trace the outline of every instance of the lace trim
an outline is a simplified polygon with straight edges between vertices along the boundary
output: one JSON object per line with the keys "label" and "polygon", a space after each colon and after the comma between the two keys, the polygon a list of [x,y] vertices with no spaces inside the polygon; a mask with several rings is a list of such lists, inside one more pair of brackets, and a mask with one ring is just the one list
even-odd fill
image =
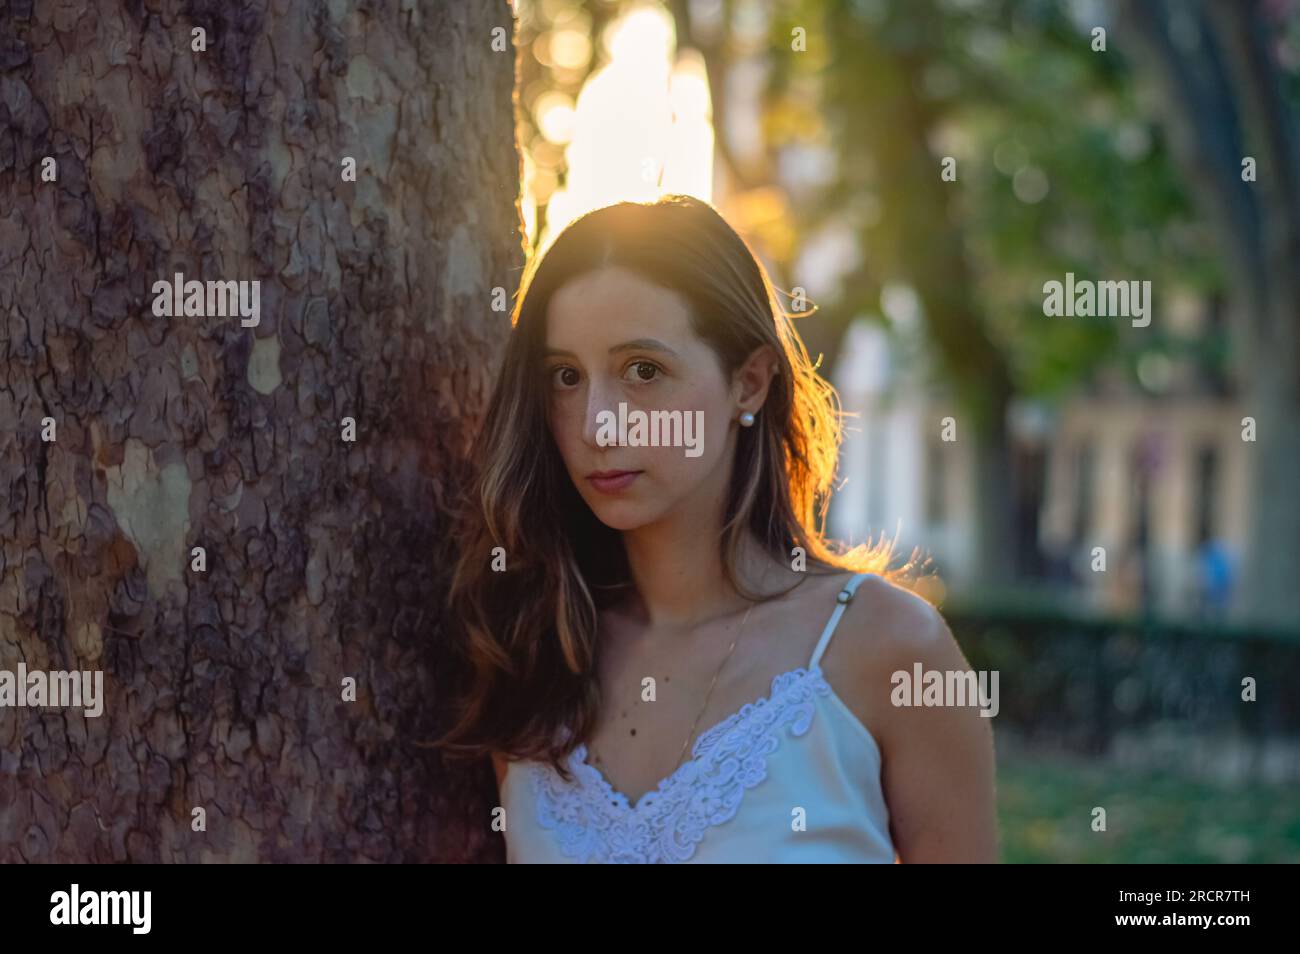
{"label": "lace trim", "polygon": [[555,832],[563,854],[582,862],[617,863],[681,862],[690,859],[709,828],[723,824],[735,816],[746,791],[766,779],[768,757],[780,746],[779,728],[787,724],[795,738],[809,731],[815,710],[814,693],[824,695],[832,691],[819,666],[800,667],[774,677],[769,695],[746,705],[701,735],[692,750],[692,757],[631,806],[627,797],[614,788],[600,771],[586,762],[587,748],[582,743],[571,753],[568,764],[574,774],[574,783],[567,785],[550,766],[539,762],[529,766],[539,825]]}

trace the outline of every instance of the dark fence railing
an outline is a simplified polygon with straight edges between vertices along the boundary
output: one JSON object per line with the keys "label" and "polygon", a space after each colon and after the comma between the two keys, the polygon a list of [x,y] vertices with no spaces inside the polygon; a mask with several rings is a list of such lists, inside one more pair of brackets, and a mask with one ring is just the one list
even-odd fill
{"label": "dark fence railing", "polygon": [[[999,709],[995,724],[1030,742],[1048,742],[1088,754],[1106,754],[1118,734],[1171,725],[1182,732],[1240,736],[1252,743],[1283,740],[1300,743],[1300,633],[1189,624],[1149,618],[1102,618],[1025,604],[994,604],[949,600],[941,609],[973,669],[999,671]],[[1254,679],[1256,702],[1243,701],[1243,679]]]}

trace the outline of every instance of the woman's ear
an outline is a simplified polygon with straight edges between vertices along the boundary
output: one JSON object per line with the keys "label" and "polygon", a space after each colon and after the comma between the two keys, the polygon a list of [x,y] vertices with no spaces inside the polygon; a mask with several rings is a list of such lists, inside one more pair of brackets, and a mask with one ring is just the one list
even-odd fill
{"label": "woman's ear", "polygon": [[765,403],[770,385],[779,368],[779,362],[776,350],[771,345],[765,344],[755,349],[741,366],[733,373],[732,390],[732,399],[736,403],[738,412],[749,411],[757,414]]}

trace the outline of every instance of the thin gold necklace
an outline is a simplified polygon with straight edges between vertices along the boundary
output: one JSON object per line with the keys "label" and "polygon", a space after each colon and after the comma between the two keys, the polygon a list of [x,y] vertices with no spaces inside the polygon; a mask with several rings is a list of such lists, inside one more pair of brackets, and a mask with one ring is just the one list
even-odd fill
{"label": "thin gold necklace", "polygon": [[687,736],[682,749],[674,766],[673,771],[679,766],[699,722],[706,709],[714,687],[724,666],[734,651],[740,635],[742,634],[754,604],[750,604],[743,619],[742,624],[727,653],[715,674],[705,697],[704,702]]}
{"label": "thin gold necklace", "polygon": [[[712,692],[723,669],[733,653],[755,604],[751,603],[747,611],[726,655],[723,659],[714,675],[712,682],[705,696],[704,702],[695,719],[687,735],[677,760],[669,774],[669,778],[680,767],[682,760],[700,719],[706,710]],[[587,750],[594,758],[596,763],[604,764],[598,755]]]}

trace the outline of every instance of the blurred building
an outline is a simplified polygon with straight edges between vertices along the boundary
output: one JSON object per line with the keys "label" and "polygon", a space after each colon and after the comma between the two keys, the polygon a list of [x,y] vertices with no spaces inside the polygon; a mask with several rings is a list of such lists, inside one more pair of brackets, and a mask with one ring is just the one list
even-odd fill
{"label": "blurred building", "polygon": [[[1194,364],[1162,360],[1146,372],[1153,394],[1126,383],[1125,376],[1109,369],[1058,405],[1020,401],[1010,411],[1015,562],[1020,581],[1055,587],[1084,606],[1113,613],[1147,611],[1178,617],[1224,614],[1231,598],[1247,522],[1250,453],[1241,435],[1243,412],[1225,379]],[[948,587],[959,590],[970,580],[974,557],[972,444],[958,431],[958,441],[941,440],[943,418],[960,414],[923,384],[930,374],[914,317],[891,326],[862,319],[849,328],[832,375],[847,415],[840,474],[843,483],[832,502],[828,525],[834,536],[855,542],[897,532],[900,551],[919,546],[932,555]],[[1221,322],[1215,303],[1180,298],[1169,310],[1165,322],[1193,335]],[[1097,546],[1105,549],[1105,573],[1094,570]]]}

